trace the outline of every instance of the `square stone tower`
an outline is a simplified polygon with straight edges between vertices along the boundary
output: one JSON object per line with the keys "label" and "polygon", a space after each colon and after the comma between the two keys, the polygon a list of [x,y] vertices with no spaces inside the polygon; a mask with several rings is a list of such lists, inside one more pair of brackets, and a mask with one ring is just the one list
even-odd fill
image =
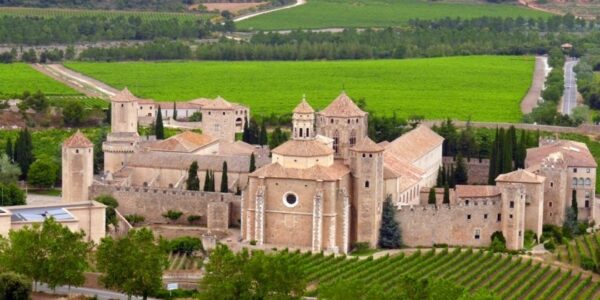
{"label": "square stone tower", "polygon": [[76,133],[65,141],[62,146],[62,202],[79,202],[89,200],[89,195],[88,190],[93,181],[93,144],[78,130]]}
{"label": "square stone tower", "polygon": [[138,99],[133,94],[126,88],[111,98],[111,133],[107,136],[107,140],[103,143],[102,148],[104,152],[104,172],[112,174],[121,169],[127,163],[128,159],[136,150],[139,139],[137,131],[138,121],[137,110],[138,112]]}

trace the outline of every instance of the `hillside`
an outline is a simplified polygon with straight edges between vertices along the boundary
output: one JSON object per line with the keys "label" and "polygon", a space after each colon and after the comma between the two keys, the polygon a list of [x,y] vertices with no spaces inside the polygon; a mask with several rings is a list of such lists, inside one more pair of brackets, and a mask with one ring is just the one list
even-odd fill
{"label": "hillside", "polygon": [[238,23],[238,29],[249,29],[272,30],[307,28],[371,27],[397,26],[405,24],[409,19],[438,19],[448,17],[474,18],[483,16],[498,17],[543,17],[549,14],[513,4],[494,4],[475,2],[455,2],[412,0],[309,0],[307,4],[292,8],[258,16]]}

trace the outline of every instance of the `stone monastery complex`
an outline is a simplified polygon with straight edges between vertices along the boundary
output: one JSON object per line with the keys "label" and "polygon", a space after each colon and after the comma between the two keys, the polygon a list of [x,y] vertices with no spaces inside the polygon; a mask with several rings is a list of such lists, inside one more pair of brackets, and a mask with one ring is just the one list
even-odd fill
{"label": "stone monastery complex", "polygon": [[[442,190],[436,190],[437,205],[428,205],[428,192],[436,183],[437,172],[442,164],[443,138],[422,124],[394,140],[376,143],[367,136],[368,116],[343,92],[323,110],[315,111],[304,98],[293,111],[291,139],[273,150],[235,140],[235,134],[246,125],[249,109],[220,99],[203,101],[199,108],[203,115],[203,134],[187,131],[164,140],[156,140],[140,137],[137,132],[138,121],[148,115],[140,112],[146,103],[125,90],[111,98],[112,120],[111,131],[102,147],[105,157],[104,175],[94,178],[92,173],[93,145],[79,132],[63,144],[63,201],[70,203],[93,199],[100,194],[112,194],[119,202],[119,211],[124,215],[133,213],[145,216],[147,222],[165,222],[161,215],[168,210],[180,210],[186,215],[201,215],[201,224],[209,230],[226,230],[232,226],[240,226],[242,243],[254,242],[258,245],[297,248],[344,253],[349,252],[353,243],[362,242],[377,247],[383,202],[389,197],[397,210],[395,216],[400,225],[404,243],[408,246],[430,246],[437,244],[468,246],[489,246],[493,232],[502,231],[509,249],[523,249],[525,230],[531,230],[540,236],[543,224],[563,225],[566,210],[575,198],[579,209],[578,218],[600,224],[600,204],[595,199],[596,163],[585,144],[563,140],[542,140],[539,147],[527,150],[526,168],[498,176],[495,185],[460,185],[451,191],[449,204],[442,204]],[[185,185],[189,167],[194,161],[199,164],[198,176],[203,187],[207,171],[213,171],[219,187],[223,163],[227,163],[229,193],[188,191]],[[257,170],[250,172],[250,158],[254,154]]]}

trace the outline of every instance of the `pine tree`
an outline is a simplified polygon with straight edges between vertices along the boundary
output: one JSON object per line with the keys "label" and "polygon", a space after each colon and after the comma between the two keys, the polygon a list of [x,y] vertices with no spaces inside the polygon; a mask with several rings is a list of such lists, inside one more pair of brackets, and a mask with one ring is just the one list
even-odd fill
{"label": "pine tree", "polygon": [[455,184],[466,184],[468,181],[468,175],[467,171],[463,157],[459,154],[457,158],[456,167],[454,174],[454,180]]}
{"label": "pine tree", "polygon": [[35,160],[33,153],[33,147],[31,135],[26,127],[24,130],[20,131],[14,147],[14,161],[18,164],[21,169],[22,178],[26,178],[30,166]]}
{"label": "pine tree", "polygon": [[176,102],[173,102],[173,120],[177,120],[177,111]]}
{"label": "pine tree", "polygon": [[395,210],[393,205],[391,201],[391,197],[389,195],[385,201],[383,207],[382,214],[382,218],[380,230],[379,235],[379,247],[388,249],[395,248],[399,248],[402,244],[401,234],[398,222],[395,219]]}
{"label": "pine tree", "polygon": [[450,204],[450,199],[449,186],[446,184],[444,187],[443,203],[444,204]]}
{"label": "pine tree", "polygon": [[254,172],[256,170],[255,159],[254,153],[252,153],[250,157],[250,161],[249,172]]}
{"label": "pine tree", "polygon": [[266,127],[265,122],[263,121],[260,128],[260,131],[258,140],[258,144],[263,145],[267,145],[268,143],[268,135]]}
{"label": "pine tree", "polygon": [[226,161],[225,161],[223,162],[222,171],[222,176],[221,181],[220,192],[225,193],[229,192],[228,185],[227,163]]}
{"label": "pine tree", "polygon": [[155,126],[155,135],[158,140],[160,140],[164,139],[164,128],[162,115],[161,108],[159,105],[154,128]]}
{"label": "pine tree", "polygon": [[7,139],[5,152],[8,158],[11,162],[14,160],[14,147],[12,141],[12,140],[10,137]]}
{"label": "pine tree", "polygon": [[198,165],[197,161],[194,161],[190,166],[188,172],[188,177],[186,181],[187,190],[198,191],[199,191],[200,187],[200,182],[197,174],[198,170]]}
{"label": "pine tree", "polygon": [[433,205],[437,204],[436,203],[436,195],[435,188],[432,187],[429,192],[428,200],[428,204]]}

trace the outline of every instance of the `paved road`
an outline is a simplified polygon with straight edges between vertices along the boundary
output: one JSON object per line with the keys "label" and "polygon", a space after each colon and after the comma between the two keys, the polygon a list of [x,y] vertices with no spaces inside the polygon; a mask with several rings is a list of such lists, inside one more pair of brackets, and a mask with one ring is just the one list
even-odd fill
{"label": "paved road", "polygon": [[532,83],[528,92],[522,100],[521,103],[521,110],[523,114],[528,114],[537,106],[540,99],[547,73],[546,70],[547,62],[548,58],[544,56],[537,56],[533,76]]}
{"label": "paved road", "polygon": [[104,83],[69,69],[59,64],[32,64],[31,66],[35,69],[57,80],[66,84],[91,97],[109,98],[119,92],[118,90]]}
{"label": "paved road", "polygon": [[[96,296],[100,300],[113,300],[111,299],[128,300],[127,295],[116,292],[104,290],[88,288],[78,287],[70,287],[70,294],[75,295],[82,295],[92,297]],[[69,289],[65,286],[57,287],[55,291],[51,290],[44,284],[40,284],[42,285],[38,285],[37,290],[47,293],[54,294],[65,295],[69,294]],[[141,300],[143,297],[132,297],[131,300]],[[153,298],[149,298],[147,299],[153,300]]]}
{"label": "paved road", "polygon": [[577,88],[576,75],[573,69],[577,64],[579,60],[569,59],[565,62],[564,71],[564,89],[562,105],[561,109],[563,114],[571,115],[572,111],[577,105],[577,97],[578,93]]}
{"label": "paved road", "polygon": [[234,22],[237,22],[245,20],[261,15],[277,11],[291,8],[306,4],[306,0],[297,0],[295,4],[290,5],[276,8],[268,10],[258,12],[234,18]]}

